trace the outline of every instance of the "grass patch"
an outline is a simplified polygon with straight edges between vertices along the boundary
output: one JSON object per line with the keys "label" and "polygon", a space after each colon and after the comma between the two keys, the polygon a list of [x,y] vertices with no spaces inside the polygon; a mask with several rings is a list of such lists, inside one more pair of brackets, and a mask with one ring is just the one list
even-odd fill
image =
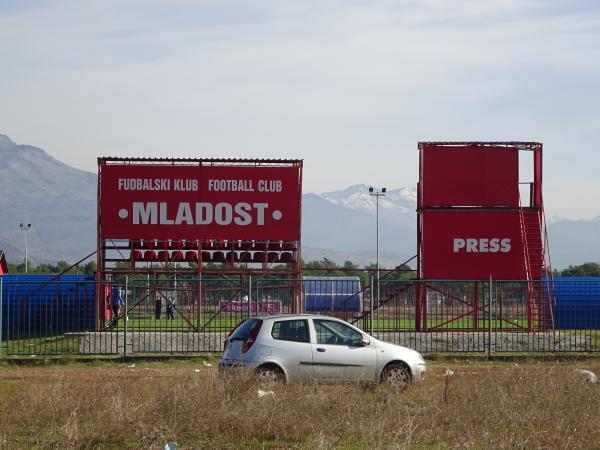
{"label": "grass patch", "polygon": [[[600,373],[598,361],[555,363],[531,362],[518,363],[510,362],[476,363],[443,361],[431,363],[429,376],[424,384],[412,386],[406,393],[394,393],[370,385],[304,385],[274,386],[275,395],[258,398],[256,382],[250,377],[219,378],[214,367],[206,368],[204,358],[193,361],[153,362],[115,362],[95,365],[77,364],[62,366],[3,366],[0,371],[0,448],[92,448],[96,449],[161,448],[167,442],[176,441],[184,448],[222,449],[227,448],[295,448],[318,449],[407,448],[598,448],[600,444],[600,386],[585,383],[574,369],[587,368]],[[447,386],[442,374],[448,366],[455,372]]]}
{"label": "grass patch", "polygon": [[[215,314],[206,313],[199,316],[188,316],[176,314],[174,319],[168,319],[164,316],[160,319],[147,316],[140,317],[130,313],[127,323],[127,330],[144,331],[194,331],[199,330],[228,332],[247,316],[227,314],[229,313]],[[485,319],[480,319],[476,322],[469,317],[465,318],[455,319],[451,316],[443,316],[428,319],[426,323],[429,330],[439,327],[440,330],[453,329],[474,329],[487,330],[490,322]],[[416,326],[416,320],[400,317],[389,317],[373,318],[373,330],[386,331],[395,331],[399,330],[414,331]],[[527,325],[527,321],[522,319],[511,320],[516,325],[512,325],[505,321],[495,319],[491,321],[492,329],[498,331],[517,329],[524,329]],[[120,318],[117,325],[109,328],[114,331],[122,331],[126,328],[124,319]],[[532,326],[538,326],[535,321]],[[365,323],[370,324],[369,319]],[[351,320],[350,316],[345,318]]]}
{"label": "grass patch", "polygon": [[28,355],[32,354],[57,355],[75,355],[79,353],[80,334],[84,332],[78,333],[56,334],[50,334],[46,336],[36,336],[8,339],[4,339],[2,343],[3,349],[3,353],[9,356],[13,354],[23,354]]}
{"label": "grass patch", "polygon": [[[188,316],[180,314],[176,314],[173,319],[169,319],[163,314],[162,318],[156,319],[153,317],[145,316],[141,317],[130,314],[127,323],[127,330],[146,331],[195,331],[199,330],[228,332],[243,319],[248,316],[236,316],[229,314],[213,314],[208,313],[198,316]],[[117,326],[108,328],[114,331],[123,331],[125,328],[125,322],[123,318],[119,318]]]}

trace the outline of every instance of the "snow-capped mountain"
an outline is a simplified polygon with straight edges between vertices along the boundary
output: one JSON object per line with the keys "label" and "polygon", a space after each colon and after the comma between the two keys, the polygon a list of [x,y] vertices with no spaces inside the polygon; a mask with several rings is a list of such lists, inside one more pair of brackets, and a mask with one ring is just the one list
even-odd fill
{"label": "snow-capped mountain", "polygon": [[[357,261],[375,261],[376,224],[375,220],[376,198],[369,195],[367,184],[353,186],[337,191],[318,194],[304,194],[303,199],[303,247],[305,260],[321,259],[325,253],[329,259],[340,262],[345,258]],[[390,267],[414,255],[416,251],[416,190],[408,188],[389,189],[384,196],[379,198],[379,232],[380,258],[386,252],[385,265]],[[590,220],[574,220],[555,215],[548,219],[548,234],[553,267],[560,269],[590,261],[600,261],[600,240],[596,238],[600,233],[600,216]]]}
{"label": "snow-capped mountain", "polygon": [[[376,261],[377,224],[376,219],[377,197],[369,195],[369,185],[362,184],[351,186],[342,190],[317,194],[303,194],[302,219],[302,236],[303,258],[307,260],[320,259],[325,249],[330,252],[328,258],[340,263],[346,258],[355,261]],[[416,192],[412,188],[389,189],[384,196],[379,197],[379,240],[380,258],[385,254],[385,265],[392,267],[406,260],[416,253]]]}
{"label": "snow-capped mountain", "polygon": [[[346,188],[342,190],[318,194],[321,197],[330,202],[350,209],[366,211],[375,214],[377,206],[377,198],[369,193],[369,186],[364,184],[358,184]],[[396,189],[388,189],[385,195],[379,197],[379,213],[394,212],[404,214],[408,213],[411,214],[415,212],[417,199],[416,190],[408,188],[400,188]]]}

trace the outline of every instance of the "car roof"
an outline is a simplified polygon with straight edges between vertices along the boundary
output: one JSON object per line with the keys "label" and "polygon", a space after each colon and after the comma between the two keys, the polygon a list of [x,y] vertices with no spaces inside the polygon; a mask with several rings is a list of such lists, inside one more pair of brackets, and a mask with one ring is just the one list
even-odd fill
{"label": "car roof", "polygon": [[330,319],[334,320],[343,321],[343,320],[333,317],[316,314],[281,314],[279,315],[269,315],[250,317],[251,318],[259,319],[263,320],[286,319],[290,320],[304,318],[317,318]]}

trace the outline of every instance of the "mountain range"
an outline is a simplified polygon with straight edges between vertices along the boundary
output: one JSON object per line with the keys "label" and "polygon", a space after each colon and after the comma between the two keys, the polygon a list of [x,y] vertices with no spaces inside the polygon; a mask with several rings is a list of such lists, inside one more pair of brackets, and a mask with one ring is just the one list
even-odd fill
{"label": "mountain range", "polygon": [[[96,206],[97,174],[71,167],[53,158],[40,148],[16,144],[7,136],[0,134],[0,247],[11,262],[23,261],[26,234],[29,260],[35,263],[62,260],[76,262],[96,249]],[[416,251],[416,191],[412,188],[389,189],[383,197],[369,196],[368,185],[358,184],[333,192],[304,194],[302,208],[302,255],[305,260],[328,258],[339,263],[350,260],[363,266],[375,261],[377,214],[378,208],[380,262],[382,266],[393,267],[413,256]],[[600,217],[593,220],[572,220],[561,218],[549,224],[548,231],[553,266],[559,268],[590,261],[600,261]],[[31,228],[25,233],[19,227],[20,223],[31,224]]]}
{"label": "mountain range", "polygon": [[96,246],[96,190],[97,178],[95,174],[73,168],[53,158],[41,149],[27,145],[17,145],[6,136],[0,134],[0,247],[4,250],[8,260],[12,262],[19,262],[24,260],[25,234],[19,227],[20,223],[31,224],[31,228],[26,232],[30,260],[34,262],[53,262],[61,259],[74,262],[92,252]]}

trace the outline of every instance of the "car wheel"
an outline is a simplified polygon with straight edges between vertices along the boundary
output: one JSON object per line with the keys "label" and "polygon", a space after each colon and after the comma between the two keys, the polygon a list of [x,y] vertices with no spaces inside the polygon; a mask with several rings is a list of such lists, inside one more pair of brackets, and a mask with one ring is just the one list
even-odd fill
{"label": "car wheel", "polygon": [[280,368],[276,366],[268,365],[270,366],[262,366],[257,369],[257,376],[259,384],[264,385],[268,385],[285,382],[285,378],[284,374]]}
{"label": "car wheel", "polygon": [[381,382],[386,385],[394,388],[399,390],[403,390],[407,388],[411,381],[410,371],[403,365],[399,363],[393,363],[387,366],[386,366],[382,373],[381,378]]}

